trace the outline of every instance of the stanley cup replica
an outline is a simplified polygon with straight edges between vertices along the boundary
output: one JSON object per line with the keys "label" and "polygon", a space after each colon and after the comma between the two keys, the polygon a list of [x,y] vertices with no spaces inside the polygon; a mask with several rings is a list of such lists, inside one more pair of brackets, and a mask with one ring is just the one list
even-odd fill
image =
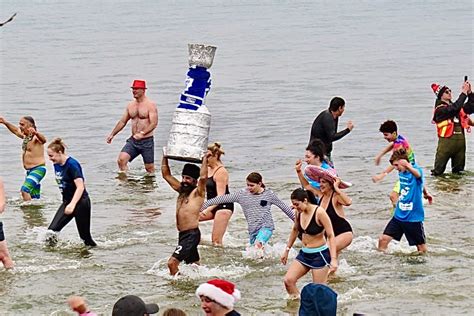
{"label": "stanley cup replica", "polygon": [[203,156],[207,151],[208,142],[211,119],[211,115],[205,103],[205,98],[210,89],[211,83],[210,73],[207,71],[212,65],[216,49],[215,46],[196,44],[188,44],[189,58],[189,68],[186,80],[186,86],[180,97],[180,101],[178,106],[174,113],[167,146],[165,149],[165,155],[170,159],[192,162],[201,162]]}

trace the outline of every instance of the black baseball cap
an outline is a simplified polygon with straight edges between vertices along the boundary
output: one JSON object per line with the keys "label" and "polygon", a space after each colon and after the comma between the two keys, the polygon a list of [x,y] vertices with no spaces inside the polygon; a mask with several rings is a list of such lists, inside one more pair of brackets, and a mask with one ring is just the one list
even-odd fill
{"label": "black baseball cap", "polygon": [[158,305],[153,303],[151,304],[146,304],[142,299],[137,296],[133,295],[128,295],[121,298],[115,303],[113,307],[112,316],[142,316],[146,314],[153,314],[158,313],[159,309]]}

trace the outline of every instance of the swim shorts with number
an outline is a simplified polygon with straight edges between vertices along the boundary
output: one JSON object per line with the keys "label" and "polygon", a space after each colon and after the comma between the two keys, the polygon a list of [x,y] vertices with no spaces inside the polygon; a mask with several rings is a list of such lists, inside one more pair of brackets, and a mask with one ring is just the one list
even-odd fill
{"label": "swim shorts with number", "polygon": [[172,255],[174,257],[178,260],[187,263],[191,263],[196,262],[200,260],[200,258],[197,247],[198,247],[201,238],[201,234],[199,228],[198,228],[188,230],[179,232],[179,238],[178,245]]}

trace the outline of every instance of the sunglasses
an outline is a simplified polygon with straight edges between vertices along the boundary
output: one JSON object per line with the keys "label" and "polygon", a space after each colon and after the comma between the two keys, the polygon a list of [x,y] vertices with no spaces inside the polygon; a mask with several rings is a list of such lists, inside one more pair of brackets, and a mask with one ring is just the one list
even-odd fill
{"label": "sunglasses", "polygon": [[446,89],[444,93],[446,93],[450,94],[451,92],[450,88],[449,90],[448,88],[447,91]]}

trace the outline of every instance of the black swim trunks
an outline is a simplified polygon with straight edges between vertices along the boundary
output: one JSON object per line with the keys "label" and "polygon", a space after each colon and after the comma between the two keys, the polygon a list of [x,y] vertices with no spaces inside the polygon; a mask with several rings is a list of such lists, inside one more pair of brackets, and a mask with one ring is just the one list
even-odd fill
{"label": "black swim trunks", "polygon": [[400,241],[404,233],[410,246],[422,245],[426,243],[426,235],[425,237],[423,222],[404,222],[392,217],[392,218],[385,228],[383,234],[389,236],[398,241]]}
{"label": "black swim trunks", "polygon": [[198,228],[188,230],[179,232],[179,238],[178,245],[172,255],[175,258],[180,261],[185,261],[183,262],[188,263],[199,262],[200,258],[197,247],[198,247],[201,238],[201,234],[199,228]]}
{"label": "black swim trunks", "polygon": [[0,222],[0,242],[5,240],[5,238],[3,228],[3,224],[4,223]]}
{"label": "black swim trunks", "polygon": [[144,138],[140,140],[137,140],[132,137],[128,138],[124,146],[121,151],[126,153],[130,155],[130,162],[134,160],[138,155],[142,155],[143,161],[145,164],[154,163],[154,140],[153,136],[149,136],[151,137]]}

